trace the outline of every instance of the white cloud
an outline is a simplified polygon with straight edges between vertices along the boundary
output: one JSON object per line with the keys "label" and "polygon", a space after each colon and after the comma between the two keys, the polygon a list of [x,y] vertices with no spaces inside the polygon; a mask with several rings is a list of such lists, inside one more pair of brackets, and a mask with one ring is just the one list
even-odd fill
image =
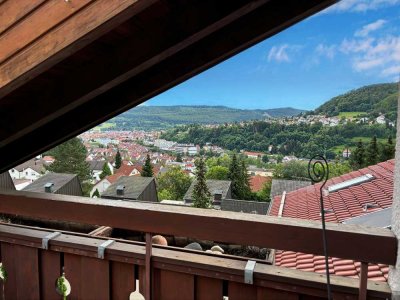
{"label": "white cloud", "polygon": [[340,51],[346,54],[353,55],[351,58],[353,69],[358,72],[369,71],[375,71],[380,73],[384,77],[390,76],[394,75],[400,71],[400,36],[393,36],[389,35],[384,37],[376,39],[376,38],[369,37],[362,39],[355,39],[349,40],[345,39],[340,46]]}
{"label": "white cloud", "polygon": [[380,19],[372,23],[368,24],[364,26],[359,30],[355,32],[355,36],[360,37],[365,37],[369,35],[370,33],[379,29],[388,22],[382,19]]}
{"label": "white cloud", "polygon": [[325,10],[324,9],[324,13],[330,13],[334,12],[338,13],[345,12],[365,12],[371,10],[376,10],[380,8],[393,6],[400,3],[400,0],[343,0]]}
{"label": "white cloud", "polygon": [[285,44],[283,45],[277,46],[273,46],[270,50],[268,54],[268,61],[270,61],[274,60],[278,62],[288,62],[290,61],[289,57],[287,53],[287,48],[288,50],[289,45]]}
{"label": "white cloud", "polygon": [[281,62],[291,62],[292,60],[293,55],[297,52],[303,47],[299,45],[292,45],[285,44],[281,45],[273,46],[269,51],[267,57],[268,62],[272,61]]}
{"label": "white cloud", "polygon": [[330,46],[323,44],[318,44],[316,48],[315,49],[316,54],[317,54],[320,56],[324,56],[330,59],[333,59],[336,53],[336,45],[330,45]]}

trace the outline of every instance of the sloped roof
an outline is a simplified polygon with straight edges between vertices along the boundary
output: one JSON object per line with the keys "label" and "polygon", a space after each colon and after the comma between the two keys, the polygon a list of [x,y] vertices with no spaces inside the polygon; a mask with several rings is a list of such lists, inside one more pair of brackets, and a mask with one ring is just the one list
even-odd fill
{"label": "sloped roof", "polygon": [[47,173],[33,182],[29,185],[22,189],[23,191],[40,192],[45,192],[44,185],[47,183],[53,183],[54,185],[52,188],[52,192],[55,193],[60,189],[73,180],[73,179],[78,176],[76,174],[56,173]]}
{"label": "sloped roof", "polygon": [[284,191],[289,192],[299,189],[303,187],[311,185],[310,181],[293,180],[281,179],[274,179],[272,180],[271,191],[271,199],[278,195],[282,195]]}
{"label": "sloped roof", "polygon": [[87,162],[89,165],[89,167],[91,171],[98,170],[103,170],[104,164],[108,162],[104,160],[90,160],[92,161],[87,161]]}
{"label": "sloped roof", "polygon": [[15,187],[12,179],[9,173],[10,172],[3,172],[5,173],[0,173],[0,189],[10,190],[15,190]]}
{"label": "sloped roof", "polygon": [[[106,198],[107,197],[111,197],[115,198],[117,197],[123,199],[138,199],[139,197],[154,179],[153,177],[129,176],[122,176],[107,188],[107,190],[103,192],[102,197]],[[124,195],[117,195],[116,190],[119,185],[125,186]]]}
{"label": "sloped roof", "polygon": [[[370,181],[342,189],[324,196],[324,208],[333,212],[325,214],[327,222],[339,223],[358,216],[365,215],[388,208],[392,205],[393,193],[394,159],[381,163],[328,180],[326,187],[368,174],[374,175],[374,179]],[[319,190],[320,184],[306,187],[287,193],[285,199],[282,217],[287,217],[314,220],[320,220]],[[308,254],[277,250],[275,256],[275,265],[320,273],[325,273],[324,261],[324,257]],[[358,278],[360,270],[360,263],[351,260],[347,260],[336,258],[329,258],[330,272],[332,274]],[[368,278],[372,280],[381,281],[387,281],[389,268],[385,265],[376,265],[370,264],[368,268]],[[279,209],[281,198],[280,196],[276,196],[271,204],[270,215],[277,216]],[[366,204],[372,204],[372,208],[365,209]]]}
{"label": "sloped roof", "polygon": [[44,164],[43,160],[33,158],[35,159],[31,159],[13,168],[20,172],[24,171],[25,169],[30,168],[39,173],[40,173],[45,170],[44,168]]}
{"label": "sloped roof", "polygon": [[266,182],[271,181],[271,179],[272,178],[263,176],[257,175],[255,176],[251,176],[250,179],[250,186],[252,191],[255,192],[260,191],[263,187]]}
{"label": "sloped roof", "polygon": [[[231,181],[223,180],[206,180],[206,183],[209,190],[211,194],[211,198],[213,198],[213,194],[216,192],[222,192],[222,199],[225,199],[227,196],[227,194],[231,185]],[[194,180],[185,194],[183,199],[191,201],[192,199],[192,195],[194,187],[196,183],[196,180]]]}
{"label": "sloped roof", "polygon": [[227,199],[223,199],[221,203],[221,210],[226,211],[238,212],[249,213],[264,215],[266,215],[268,210],[269,204],[269,202],[263,202],[251,201],[243,200]]}

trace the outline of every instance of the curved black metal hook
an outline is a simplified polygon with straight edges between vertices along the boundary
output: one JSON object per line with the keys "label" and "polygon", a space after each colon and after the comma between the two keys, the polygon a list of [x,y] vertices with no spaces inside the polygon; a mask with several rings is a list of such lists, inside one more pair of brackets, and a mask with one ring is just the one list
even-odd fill
{"label": "curved black metal hook", "polygon": [[325,223],[325,213],[323,199],[323,189],[329,177],[329,165],[326,159],[321,155],[316,155],[310,159],[308,165],[308,173],[309,177],[313,183],[318,183],[323,182],[320,187],[320,198],[321,218],[322,224],[323,242],[323,246],[325,259],[325,263],[327,282],[327,288],[328,300],[332,300],[331,293],[329,268],[327,248],[326,228]]}

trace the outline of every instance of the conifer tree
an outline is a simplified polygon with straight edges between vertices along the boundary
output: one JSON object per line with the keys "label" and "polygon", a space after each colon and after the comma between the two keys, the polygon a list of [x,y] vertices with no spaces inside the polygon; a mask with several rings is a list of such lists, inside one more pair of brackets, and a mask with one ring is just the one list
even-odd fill
{"label": "conifer tree", "polygon": [[176,157],[176,162],[182,162],[183,161],[182,158],[181,154],[179,152]]}
{"label": "conifer tree", "polygon": [[352,154],[350,156],[350,162],[353,168],[353,169],[357,170],[365,166],[365,153],[364,146],[361,140],[359,140],[359,141],[356,148]]}
{"label": "conifer tree", "polygon": [[395,145],[394,145],[391,137],[389,137],[387,143],[382,146],[382,150],[381,152],[380,159],[381,161],[385,161],[391,159],[393,159],[395,155]]}
{"label": "conifer tree", "polygon": [[96,197],[99,198],[100,198],[100,194],[97,188],[96,188],[95,192],[92,194],[92,198]]}
{"label": "conifer tree", "polygon": [[240,186],[239,190],[240,198],[244,200],[251,200],[252,198],[252,194],[250,184],[250,175],[248,174],[246,165],[244,160],[241,161],[240,170],[241,174],[240,175]]}
{"label": "conifer tree", "polygon": [[376,164],[377,162],[378,164],[379,153],[376,136],[374,136],[371,140],[366,151],[365,160],[367,166]]}
{"label": "conifer tree", "polygon": [[99,176],[101,180],[102,179],[106,177],[107,176],[112,175],[112,173],[109,167],[107,162],[106,161],[103,167],[102,172]]}
{"label": "conifer tree", "polygon": [[118,149],[115,157],[115,168],[118,169],[121,167],[122,161],[121,155]]}
{"label": "conifer tree", "polygon": [[231,181],[232,193],[232,197],[235,199],[240,199],[241,195],[241,172],[236,155],[235,153],[232,157],[231,163],[229,169],[229,178]]}
{"label": "conifer tree", "polygon": [[195,163],[196,167],[196,181],[192,194],[193,202],[193,206],[199,208],[209,208],[211,205],[211,195],[207,186],[206,181],[205,175],[206,173],[206,169],[204,161],[202,157],[198,159],[197,159]]}
{"label": "conifer tree", "polygon": [[141,173],[141,176],[144,177],[153,177],[153,168],[151,162],[150,157],[148,154],[147,157]]}

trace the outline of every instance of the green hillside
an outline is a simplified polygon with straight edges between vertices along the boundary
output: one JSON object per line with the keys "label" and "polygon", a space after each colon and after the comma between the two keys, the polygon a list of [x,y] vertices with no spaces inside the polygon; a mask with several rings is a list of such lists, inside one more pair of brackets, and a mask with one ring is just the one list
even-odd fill
{"label": "green hillside", "polygon": [[330,115],[338,115],[342,112],[363,112],[368,114],[377,115],[380,113],[384,113],[386,117],[394,121],[396,118],[398,91],[398,87],[397,83],[386,83],[382,84],[376,84],[362,87],[348,92],[342,95],[336,96],[319,107],[314,111],[317,113],[324,113]]}
{"label": "green hillside", "polygon": [[[177,125],[194,124],[217,124],[237,122],[252,120],[262,120],[268,117],[283,117],[296,115],[305,111],[292,108],[283,108],[260,110],[262,109],[250,110],[230,108],[223,106],[139,106],[124,113],[116,117],[108,122],[116,124],[111,130],[122,130],[141,129],[145,130],[162,129],[170,128]],[[102,129],[107,131],[107,128]]]}

